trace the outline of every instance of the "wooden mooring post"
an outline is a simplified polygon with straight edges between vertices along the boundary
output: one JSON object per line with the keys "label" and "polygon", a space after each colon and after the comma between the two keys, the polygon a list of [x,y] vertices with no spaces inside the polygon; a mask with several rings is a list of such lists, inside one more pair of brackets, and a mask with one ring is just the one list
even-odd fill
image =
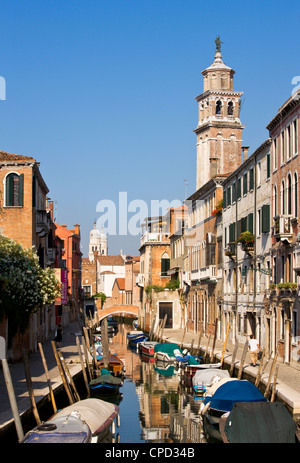
{"label": "wooden mooring post", "polygon": [[44,353],[41,342],[40,344],[39,342],[38,345],[42,360],[48,385],[50,397],[52,404],[54,414],[56,414],[57,410],[56,402],[55,399],[52,387],[48,369]]}
{"label": "wooden mooring post", "polygon": [[271,381],[272,377],[276,362],[277,362],[278,352],[279,351],[276,351],[271,367],[268,380],[267,387],[265,392],[264,395],[266,398],[268,397],[271,385]]}
{"label": "wooden mooring post", "polygon": [[81,347],[80,341],[78,336],[76,336],[76,343],[80,361],[83,375],[84,380],[87,392],[87,395],[89,398],[90,394],[90,390],[88,384],[87,374],[86,369],[84,365],[84,362]]}
{"label": "wooden mooring post", "polygon": [[238,375],[238,379],[241,379],[243,371],[243,369],[247,352],[248,348],[248,340],[247,340],[244,345],[244,347],[241,359]]}
{"label": "wooden mooring post", "polygon": [[226,348],[227,342],[229,333],[230,323],[229,321],[227,328],[225,339],[223,347],[222,355],[221,360],[221,367],[223,364]]}
{"label": "wooden mooring post", "polygon": [[184,331],[181,344],[180,346],[181,350],[183,348],[183,344],[187,329],[187,322],[184,329]]}
{"label": "wooden mooring post", "polygon": [[21,442],[24,437],[24,433],[19,413],[14,389],[11,376],[10,371],[6,357],[6,343],[4,338],[0,336],[0,358],[2,365],[3,373],[7,390],[8,395],[12,413],[17,433],[18,441]]}
{"label": "wooden mooring post", "polygon": [[167,314],[166,314],[163,320],[161,331],[160,340],[161,344],[163,339],[163,334],[167,318]]}
{"label": "wooden mooring post", "polygon": [[71,405],[75,402],[72,396],[71,390],[61,363],[58,353],[56,348],[55,341],[51,341],[52,346],[54,354],[57,364],[61,377],[63,384],[64,387],[68,397],[70,405]]}
{"label": "wooden mooring post", "polygon": [[25,373],[26,381],[32,409],[37,425],[40,425],[41,423],[40,417],[37,408],[35,400],[33,387],[32,384],[32,380],[30,370],[29,357],[29,353],[24,348],[23,350],[23,357]]}

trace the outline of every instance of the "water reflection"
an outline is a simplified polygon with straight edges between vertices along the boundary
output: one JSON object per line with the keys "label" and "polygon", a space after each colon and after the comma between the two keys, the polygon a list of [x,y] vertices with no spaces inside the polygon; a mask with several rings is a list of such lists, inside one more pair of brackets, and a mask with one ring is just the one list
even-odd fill
{"label": "water reflection", "polygon": [[[180,367],[156,361],[152,358],[142,357],[127,345],[127,332],[133,328],[129,325],[122,324],[115,335],[110,340],[110,350],[125,362],[125,379],[121,396],[117,398],[120,411],[121,424],[118,430],[118,442],[125,443],[143,442],[150,443],[205,443],[209,441],[209,436],[203,429],[202,417],[199,412],[200,408],[200,403],[194,395],[189,384],[184,381]],[[102,395],[102,399],[106,400]]]}

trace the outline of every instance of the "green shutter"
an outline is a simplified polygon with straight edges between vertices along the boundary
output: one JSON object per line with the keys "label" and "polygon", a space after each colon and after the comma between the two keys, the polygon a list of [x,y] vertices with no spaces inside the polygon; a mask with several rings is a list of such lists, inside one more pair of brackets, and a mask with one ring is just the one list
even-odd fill
{"label": "green shutter", "polygon": [[254,170],[252,167],[249,172],[249,191],[253,190],[254,188]]}
{"label": "green shutter", "polygon": [[19,192],[18,205],[22,207],[23,207],[23,203],[24,187],[24,174],[20,174],[19,179]]}
{"label": "green shutter", "polygon": [[241,234],[241,227],[242,219],[238,221],[237,224],[237,237],[239,238]]}
{"label": "green shutter", "polygon": [[263,205],[262,210],[262,233],[269,233],[270,231],[270,206],[268,203],[267,205]]}
{"label": "green shutter", "polygon": [[243,193],[244,195],[247,194],[248,190],[247,179],[247,172],[246,172],[243,177]]}
{"label": "green shutter", "polygon": [[232,185],[232,202],[234,203],[236,200],[236,183],[235,181]]}
{"label": "green shutter", "polygon": [[5,202],[6,206],[13,206],[13,178],[14,174],[9,174],[6,178],[6,195]]}
{"label": "green shutter", "polygon": [[223,193],[223,207],[225,210],[226,206],[226,191],[224,188]]}
{"label": "green shutter", "polygon": [[161,260],[161,276],[168,276],[168,274],[167,273],[170,268],[170,259],[164,258],[162,259]]}
{"label": "green shutter", "polygon": [[235,242],[235,223],[231,223],[233,224],[230,224],[229,229],[229,242],[231,243]]}
{"label": "green shutter", "polygon": [[231,204],[231,187],[228,187],[227,192],[227,205],[230,206]]}
{"label": "green shutter", "polygon": [[267,179],[270,178],[270,154],[267,154]]}
{"label": "green shutter", "polygon": [[250,213],[248,216],[248,231],[251,233],[253,233],[253,213]]}
{"label": "green shutter", "polygon": [[241,233],[245,232],[246,230],[247,232],[247,218],[245,217],[241,219]]}

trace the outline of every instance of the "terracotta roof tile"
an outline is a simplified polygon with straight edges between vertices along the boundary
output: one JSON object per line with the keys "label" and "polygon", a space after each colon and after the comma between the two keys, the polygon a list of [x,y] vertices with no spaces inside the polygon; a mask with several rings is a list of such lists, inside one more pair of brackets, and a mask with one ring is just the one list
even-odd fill
{"label": "terracotta roof tile", "polygon": [[37,161],[33,158],[28,156],[19,155],[10,153],[3,151],[0,150],[0,163],[1,161],[3,162],[8,161],[6,162],[13,161]]}
{"label": "terracotta roof tile", "polygon": [[124,265],[124,260],[121,255],[115,256],[110,256],[100,255],[102,256],[97,256],[97,258],[98,262],[102,265],[115,265],[119,266]]}

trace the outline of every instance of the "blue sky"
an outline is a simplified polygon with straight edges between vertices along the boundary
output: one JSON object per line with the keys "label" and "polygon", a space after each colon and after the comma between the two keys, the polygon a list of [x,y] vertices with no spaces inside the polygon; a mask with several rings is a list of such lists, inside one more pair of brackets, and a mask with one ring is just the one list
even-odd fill
{"label": "blue sky", "polygon": [[[139,198],[149,204],[151,200],[184,200],[187,180],[188,196],[195,191],[196,169],[196,136],[193,131],[197,124],[197,104],[194,98],[203,91],[202,71],[214,61],[216,35],[221,35],[223,61],[235,70],[234,90],[244,91],[241,119],[244,125],[243,144],[253,152],[268,136],[266,126],[280,107],[290,96],[293,90],[292,79],[300,74],[299,45],[300,5],[295,1],[255,1],[150,0],[0,0],[1,35],[0,58],[0,74],[6,80],[6,101],[0,101],[0,149],[13,153],[33,156],[41,163],[40,168],[57,208],[57,221],[72,228],[75,223],[81,224],[83,254],[87,256],[90,229],[101,214],[95,210],[98,202],[105,199],[113,200],[118,211],[119,192],[127,192],[128,203]],[[108,236],[109,254],[118,254],[121,248],[128,254],[138,254],[138,238],[130,236]]]}

